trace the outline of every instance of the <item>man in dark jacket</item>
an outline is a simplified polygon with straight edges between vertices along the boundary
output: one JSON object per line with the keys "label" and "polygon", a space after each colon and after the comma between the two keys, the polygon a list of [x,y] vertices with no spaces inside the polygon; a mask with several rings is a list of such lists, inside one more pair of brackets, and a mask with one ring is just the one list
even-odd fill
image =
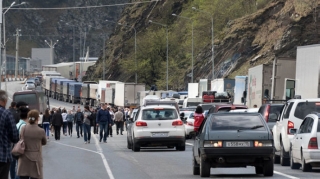
{"label": "man in dark jacket", "polygon": [[16,107],[16,102],[12,101],[14,102],[11,102],[10,109],[9,110],[12,114],[15,120],[16,125],[18,123],[19,123],[20,118],[19,115],[19,114]]}
{"label": "man in dark jacket", "polygon": [[[109,126],[111,125],[111,117],[109,111],[107,109],[107,105],[103,103],[101,107],[102,107],[101,110],[98,111],[96,118],[97,126],[100,126],[100,141],[99,139],[100,143],[103,137],[104,144],[105,143],[107,143],[108,127]],[[104,135],[103,133],[104,131]]]}
{"label": "man in dark jacket", "polygon": [[[76,124],[77,138],[80,138],[80,137],[81,134],[81,138],[83,135],[82,134],[83,123],[84,121],[84,117],[83,113],[82,113],[80,108],[78,108],[74,118],[74,124]],[[79,127],[80,129],[80,135],[79,134]]]}
{"label": "man in dark jacket", "polygon": [[96,126],[97,122],[96,124],[96,119],[97,109],[93,109],[92,112],[91,117],[90,115],[91,126],[93,126],[93,130],[94,134],[98,134],[98,127]]}
{"label": "man in dark jacket", "polygon": [[61,114],[59,110],[57,110],[57,112],[53,114],[52,119],[52,126],[54,127],[55,133],[55,140],[60,140],[61,126],[62,128],[63,123],[63,119]]}

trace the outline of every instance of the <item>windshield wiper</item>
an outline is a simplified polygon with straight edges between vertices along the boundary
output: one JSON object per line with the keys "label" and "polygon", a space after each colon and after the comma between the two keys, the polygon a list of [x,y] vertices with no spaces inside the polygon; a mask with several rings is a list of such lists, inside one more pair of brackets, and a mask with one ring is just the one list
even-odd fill
{"label": "windshield wiper", "polygon": [[264,125],[257,125],[250,128],[251,129],[256,129],[264,127]]}

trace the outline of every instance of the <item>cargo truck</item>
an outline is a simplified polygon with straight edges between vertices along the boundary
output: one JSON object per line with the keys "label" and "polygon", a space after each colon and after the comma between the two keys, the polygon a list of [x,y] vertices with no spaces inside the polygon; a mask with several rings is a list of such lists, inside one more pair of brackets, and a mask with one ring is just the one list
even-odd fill
{"label": "cargo truck", "polygon": [[[302,99],[311,98],[320,98],[320,86],[319,88],[320,80],[319,76],[320,70],[320,65],[319,67],[320,57],[320,45],[318,44],[316,45],[302,46],[297,48],[296,74],[295,79],[295,95],[300,95]],[[290,87],[288,90],[287,88],[287,93],[291,92],[290,91]],[[291,85],[293,84],[292,82]]]}
{"label": "cargo truck", "polygon": [[235,79],[219,78],[220,79],[215,79],[211,81],[211,91],[216,91],[217,93],[221,93],[226,92],[230,94],[232,96],[233,96],[235,83]]}
{"label": "cargo truck", "polygon": [[99,84],[89,84],[90,86],[90,93],[89,91],[90,95],[89,93],[90,100],[89,105],[92,106],[97,106],[98,104],[98,92]]}
{"label": "cargo truck", "polygon": [[145,85],[143,84],[128,83],[124,83],[118,82],[120,83],[116,83],[115,90],[115,100],[114,104],[117,106],[123,106],[121,107],[127,106],[131,107],[134,106],[138,106],[137,92],[140,91],[145,91]]}
{"label": "cargo truck", "polygon": [[81,95],[80,95],[81,93],[82,83],[69,83],[69,94],[68,98],[69,102],[74,104],[77,103],[81,103]]}
{"label": "cargo truck", "polygon": [[242,104],[246,105],[245,96],[246,96],[247,88],[247,83],[248,77],[246,76],[236,76],[235,79],[235,85],[234,90],[233,103],[236,104]]}

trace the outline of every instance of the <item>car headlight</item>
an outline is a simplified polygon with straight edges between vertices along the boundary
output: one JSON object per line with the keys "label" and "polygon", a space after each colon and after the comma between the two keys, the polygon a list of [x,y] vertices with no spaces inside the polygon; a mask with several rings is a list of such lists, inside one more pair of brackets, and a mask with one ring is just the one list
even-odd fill
{"label": "car headlight", "polygon": [[222,147],[222,141],[204,141],[204,147]]}
{"label": "car headlight", "polygon": [[272,147],[273,146],[272,141],[254,141],[254,146],[257,147]]}

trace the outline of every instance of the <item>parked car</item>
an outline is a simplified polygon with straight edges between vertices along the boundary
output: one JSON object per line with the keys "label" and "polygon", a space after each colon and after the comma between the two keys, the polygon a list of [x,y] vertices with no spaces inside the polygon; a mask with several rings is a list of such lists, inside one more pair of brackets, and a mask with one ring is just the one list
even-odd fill
{"label": "parked car", "polygon": [[264,118],[268,125],[271,130],[275,124],[278,118],[279,117],[283,107],[284,107],[284,104],[263,104],[259,109],[259,111],[258,111]]}
{"label": "parked car", "polygon": [[301,168],[303,172],[311,171],[313,167],[319,167],[320,163],[320,150],[317,143],[320,143],[320,113],[313,113],[315,114],[310,114],[305,117],[301,125],[298,130],[296,129],[290,129],[290,134],[295,134],[290,143],[290,163],[291,169],[297,169]]}
{"label": "parked car", "polygon": [[223,103],[216,103],[218,104],[213,104],[211,108],[209,110],[207,115],[209,115],[213,113],[228,112],[231,110],[242,109],[247,109],[247,106],[243,105],[238,105]]}
{"label": "parked car", "polygon": [[278,118],[276,123],[273,128],[274,145],[276,150],[274,162],[279,163],[283,166],[289,166],[290,162],[289,149],[290,151],[290,142],[293,138],[293,134],[290,134],[290,129],[299,128],[304,118],[309,114],[313,112],[320,112],[320,99],[292,99],[287,101],[281,113],[280,118]]}
{"label": "parked car", "polygon": [[171,105],[154,105],[149,105],[141,106],[136,115],[134,121],[131,121],[131,128],[130,133],[128,132],[127,140],[128,148],[130,148],[135,152],[140,151],[141,147],[149,147],[166,146],[170,148],[176,147],[176,150],[183,151],[185,150],[185,131],[183,122],[179,119],[178,112],[175,106]]}
{"label": "parked car", "polygon": [[210,168],[229,167],[241,167],[254,166],[256,174],[264,174],[264,176],[272,176],[274,167],[273,161],[274,151],[272,135],[265,121],[261,115],[257,113],[247,113],[243,112],[241,113],[220,113],[210,114],[205,120],[200,127],[198,135],[195,138],[193,150],[193,174],[203,177],[210,177]]}
{"label": "parked car", "polygon": [[34,83],[30,81],[27,81],[25,87],[26,90],[34,90],[36,87]]}

